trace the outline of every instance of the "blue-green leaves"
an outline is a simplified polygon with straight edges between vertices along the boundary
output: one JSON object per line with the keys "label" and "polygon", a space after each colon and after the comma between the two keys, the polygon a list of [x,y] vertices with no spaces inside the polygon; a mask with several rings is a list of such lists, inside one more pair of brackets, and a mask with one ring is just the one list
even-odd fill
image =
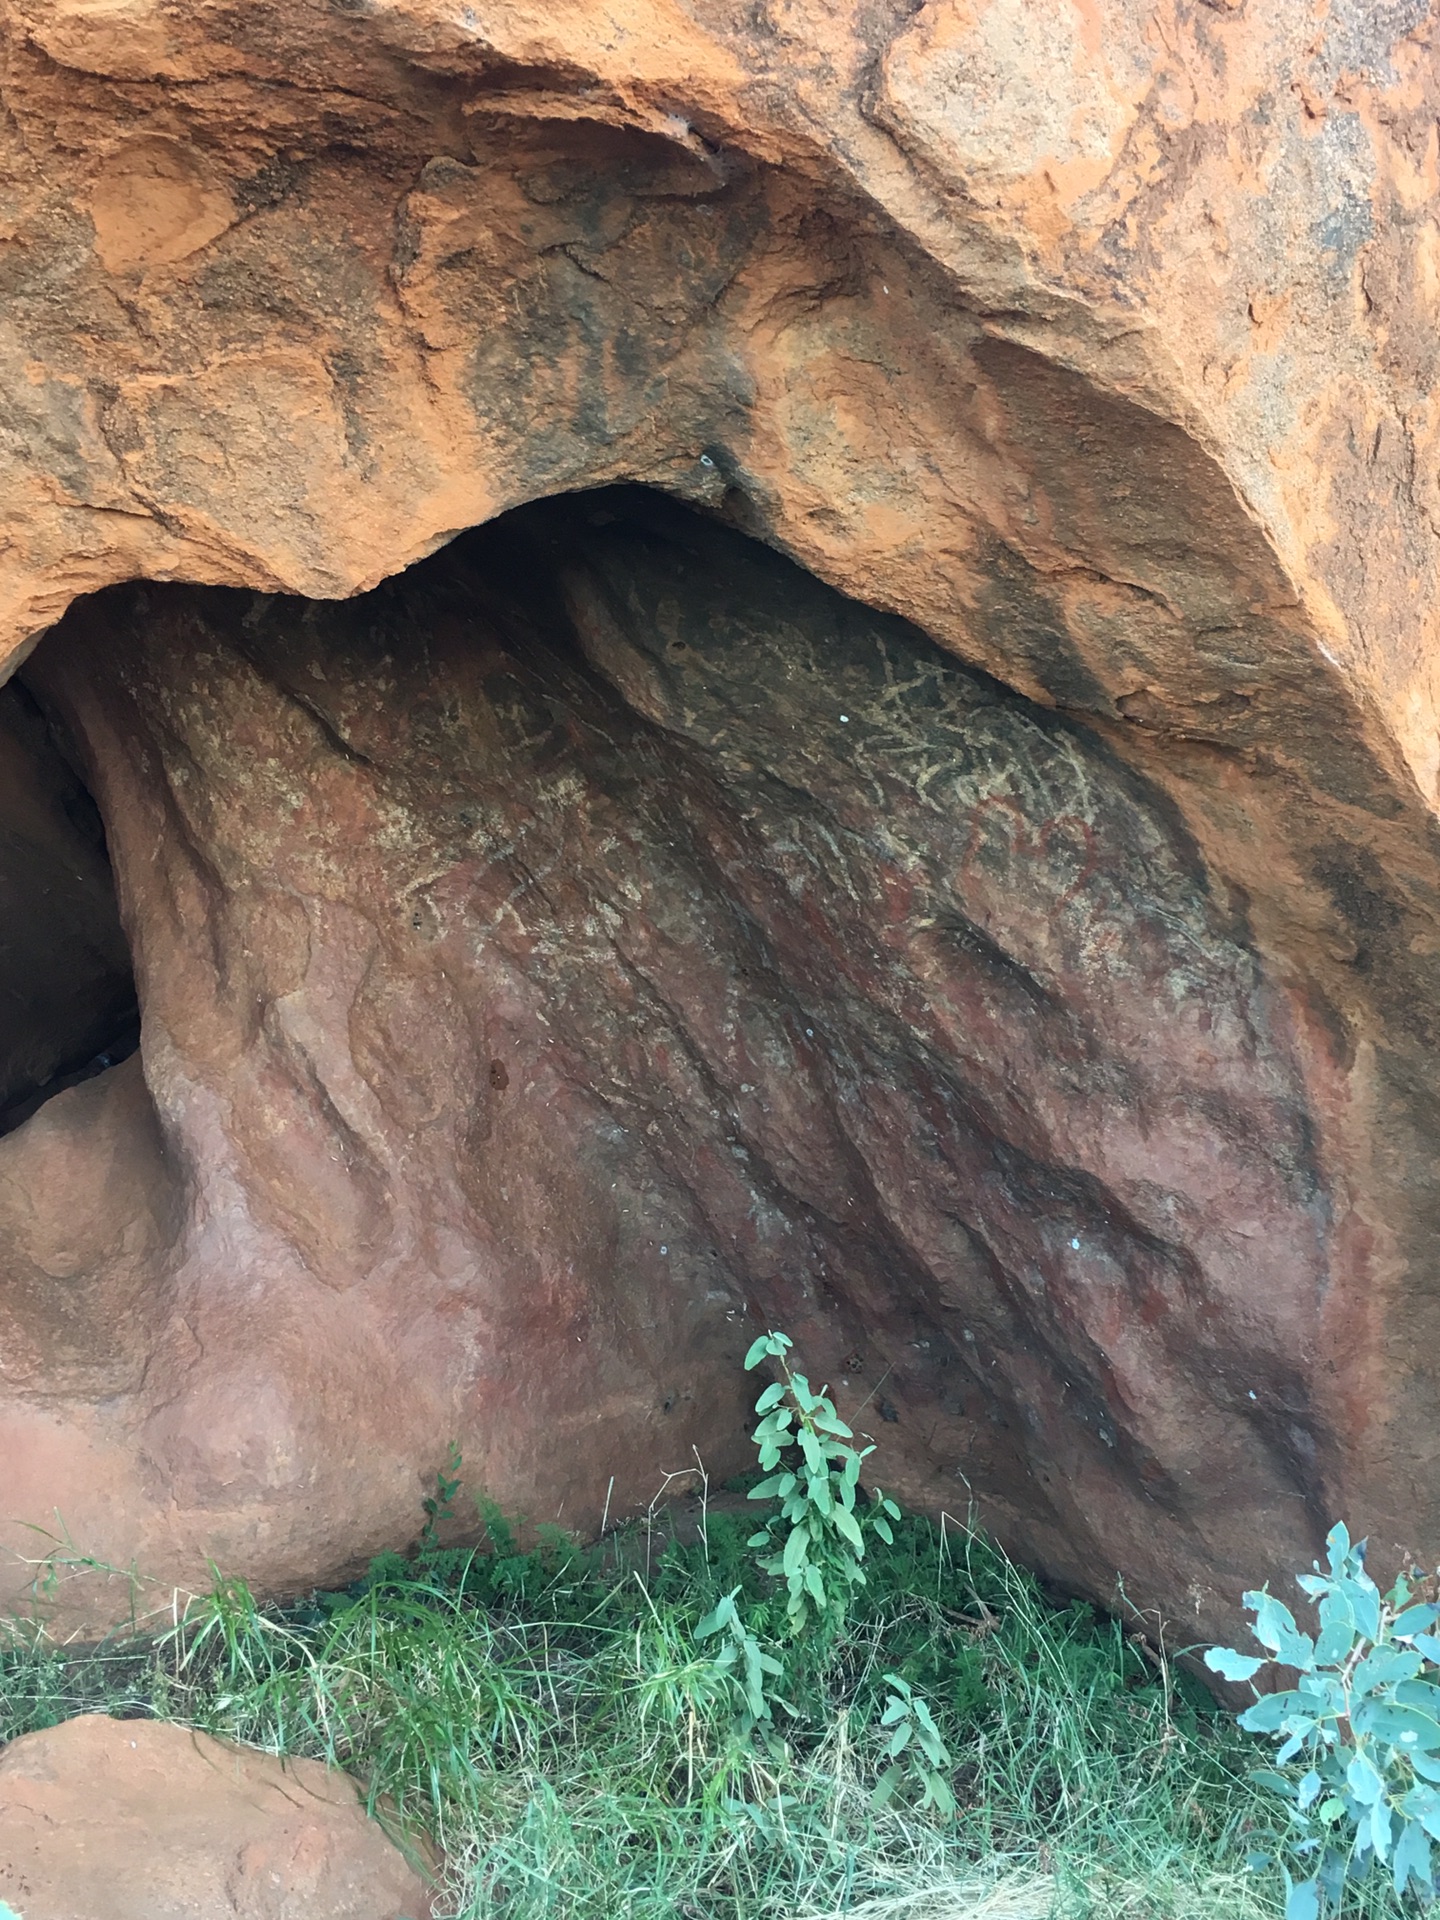
{"label": "blue-green leaves", "polygon": [[1314,1667],[1315,1653],[1313,1640],[1300,1632],[1291,1611],[1266,1591],[1245,1593],[1242,1603],[1257,1616],[1252,1632],[1260,1642],[1274,1653],[1282,1664],[1307,1671]]}
{"label": "blue-green leaves", "polygon": [[1215,1647],[1206,1653],[1206,1664],[1229,1682],[1242,1682],[1252,1679],[1267,1663],[1263,1657],[1242,1654],[1232,1649]]}
{"label": "blue-green leaves", "polygon": [[1206,1665],[1231,1682],[1253,1681],[1265,1669],[1295,1675],[1295,1685],[1264,1691],[1239,1717],[1240,1726],[1277,1740],[1276,1769],[1259,1769],[1254,1777],[1288,1802],[1288,1853],[1307,1873],[1297,1881],[1286,1868],[1286,1920],[1315,1920],[1338,1907],[1345,1883],[1383,1868],[1400,1897],[1427,1908],[1437,1899],[1433,1841],[1440,1839],[1440,1637],[1430,1631],[1440,1619],[1440,1605],[1415,1602],[1404,1578],[1385,1596],[1364,1569],[1365,1546],[1337,1524],[1327,1539],[1327,1570],[1299,1576],[1298,1584],[1315,1604],[1320,1629],[1313,1637],[1302,1630],[1289,1610],[1266,1591],[1247,1593],[1243,1601],[1255,1617],[1253,1631],[1269,1659],[1216,1647],[1207,1652]]}

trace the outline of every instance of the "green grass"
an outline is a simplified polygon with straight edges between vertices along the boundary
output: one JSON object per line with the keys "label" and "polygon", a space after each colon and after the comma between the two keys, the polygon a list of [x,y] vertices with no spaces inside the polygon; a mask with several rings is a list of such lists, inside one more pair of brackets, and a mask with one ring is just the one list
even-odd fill
{"label": "green grass", "polygon": [[[866,1584],[840,1641],[825,1652],[792,1654],[769,1742],[747,1742],[736,1729],[734,1686],[692,1630],[717,1597],[738,1586],[744,1621],[765,1642],[781,1638],[784,1604],[747,1555],[748,1516],[710,1511],[697,1538],[664,1544],[635,1534],[587,1552],[556,1536],[525,1552],[497,1516],[484,1553],[434,1550],[380,1559],[356,1587],[287,1607],[258,1607],[242,1582],[221,1580],[166,1633],[67,1650],[35,1623],[10,1622],[0,1648],[0,1738],[89,1710],[160,1715],[275,1752],[314,1756],[351,1770],[410,1827],[435,1837],[448,1861],[439,1912],[469,1920],[794,1920],[838,1913],[920,1920],[1261,1918],[1279,1912],[1273,1881],[1245,1872],[1245,1831],[1269,1817],[1273,1803],[1244,1777],[1257,1756],[1193,1679],[1088,1606],[1059,1604],[980,1535],[905,1518],[892,1548],[872,1547]],[[902,1804],[872,1805],[884,1735],[878,1724],[892,1670],[925,1691],[956,1764],[957,1818],[944,1822]]]}

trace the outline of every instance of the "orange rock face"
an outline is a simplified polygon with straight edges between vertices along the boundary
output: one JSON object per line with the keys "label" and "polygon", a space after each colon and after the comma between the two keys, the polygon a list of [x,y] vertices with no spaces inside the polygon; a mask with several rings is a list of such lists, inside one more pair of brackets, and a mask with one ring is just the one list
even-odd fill
{"label": "orange rock face", "polygon": [[0,1897],[29,1920],[420,1920],[431,1912],[428,1888],[377,1823],[367,1818],[353,1781],[307,1759],[285,1761],[170,1724],[87,1715],[15,1740],[0,1757]]}
{"label": "orange rock face", "polygon": [[[30,734],[38,711],[56,757],[0,793],[89,787],[104,819],[142,1012],[140,1057],[56,1093],[0,1141],[0,1422],[8,1513],[182,1579],[212,1555],[263,1584],[304,1583],[403,1536],[451,1437],[500,1499],[585,1527],[698,1446],[718,1471],[744,1454],[737,1360],[757,1320],[783,1319],[856,1404],[883,1405],[886,1472],[911,1498],[954,1511],[970,1490],[1011,1541],[1064,1579],[1192,1615],[1308,1550],[1329,1516],[1435,1556],[1440,1293],[1433,1275],[1437,954],[1435,46],[1423,6],[944,0],[920,6],[568,4],[9,2],[5,58],[5,430],[0,615]],[[90,972],[49,964],[43,926],[11,968],[51,1043],[12,1108],[118,1051],[128,982],[83,860],[45,925],[82,914]],[[635,481],[705,516],[624,495],[544,506],[436,554],[512,506]],[[346,604],[428,553],[426,569]]]}

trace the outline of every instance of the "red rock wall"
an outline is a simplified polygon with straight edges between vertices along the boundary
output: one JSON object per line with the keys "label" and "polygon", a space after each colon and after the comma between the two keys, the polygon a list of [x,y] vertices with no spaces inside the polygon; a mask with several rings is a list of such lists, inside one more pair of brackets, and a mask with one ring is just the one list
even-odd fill
{"label": "red rock wall", "polygon": [[[916,628],[843,599],[742,535],[651,496],[608,493],[521,510],[358,602],[331,604],[182,588],[119,590],[72,613],[26,667],[24,681],[80,742],[104,813],[144,1008],[145,1074],[161,1126],[130,1141],[130,1175],[172,1235],[146,1241],[154,1282],[145,1319],[130,1234],[99,1241],[69,1287],[111,1376],[67,1378],[31,1285],[30,1341],[52,1364],[13,1382],[49,1428],[73,1427],[66,1467],[45,1455],[44,1499],[149,1565],[207,1551],[273,1587],[300,1584],[413,1531],[421,1475],[458,1438],[473,1481],[532,1514],[585,1526],[630,1509],[698,1448],[717,1474],[743,1463],[744,1353],[758,1325],[785,1324],[882,1448],[886,1480],[923,1505],[963,1511],[972,1489],[1019,1546],[1070,1581],[1102,1589],[1114,1570],[1165,1605],[1309,1544],[1344,1449],[1306,1360],[1324,1350],[1334,1210],[1317,1142],[1315,1064],[1302,1013],[1266,974],[1240,896],[1210,869],[1172,805],[1093,734],[963,667]],[[130,1067],[51,1102],[0,1149],[17,1201],[75,1208],[46,1168],[90,1139],[103,1102],[139,1093]]]}
{"label": "red rock wall", "polygon": [[[1075,1583],[1189,1610],[1302,1553],[1327,1516],[1436,1554],[1436,951],[1433,414],[1434,50],[1423,10],[935,1],[910,8],[483,4],[458,19],[423,0],[350,8],[11,2],[5,20],[6,317],[0,610],[14,663],[83,591],[136,577],[196,583],[79,606],[26,668],[27,685],[80,738],[108,832],[144,1013],[143,1065],[62,1092],[0,1146],[0,1312],[0,1430],[17,1518],[49,1514],[166,1576],[218,1558],[280,1584],[400,1537],[452,1433],[502,1497],[580,1524],[700,1440],[717,1467],[738,1449],[744,1314],[785,1319],[831,1371],[855,1353],[904,1492],[952,1508],[970,1485],[1017,1545]],[[348,610],[206,597],[199,584],[334,598],[367,587],[515,503],[624,479],[698,502],[877,614],[718,534],[539,510],[518,579],[516,522]],[[118,1178],[135,1207],[51,1208],[50,1154],[82,1196]]]}

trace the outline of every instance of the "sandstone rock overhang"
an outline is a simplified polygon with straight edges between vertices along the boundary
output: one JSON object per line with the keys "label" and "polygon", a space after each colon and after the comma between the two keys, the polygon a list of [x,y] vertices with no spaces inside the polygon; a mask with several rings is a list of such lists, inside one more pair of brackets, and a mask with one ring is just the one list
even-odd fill
{"label": "sandstone rock overhang", "polygon": [[[918,1498],[951,1500],[965,1460],[1016,1543],[1070,1578],[1178,1610],[1232,1594],[1340,1510],[1388,1544],[1434,1547],[1436,1290],[1435,49],[1422,9],[1333,8],[1319,34],[1297,10],[1016,1],[858,8],[479,4],[174,8],[147,0],[5,8],[6,431],[2,616],[13,666],[78,595],[128,579],[335,600],[525,501],[632,481],[697,504],[730,529],[698,535],[700,584],[646,602],[643,568],[620,578],[577,532],[607,593],[527,615],[538,645],[579,648],[586,694],[560,774],[587,794],[618,778],[592,734],[602,713],[666,747],[667,818],[719,747],[685,732],[730,683],[697,683],[677,719],[650,640],[765,564],[707,542],[745,535],[933,649],[1030,739],[1063,743],[1084,804],[1019,774],[1006,802],[954,787],[954,746],[943,722],[901,788],[826,790],[821,811],[869,805],[928,828],[885,849],[903,888],[841,938],[838,894],[812,941],[832,990],[877,945],[862,999],[884,993],[890,941],[930,941],[923,1028],[963,979],[981,998],[958,1015],[940,1052],[1007,1090],[981,1114],[907,1091],[894,1149],[971,1130],[1013,1157],[975,1164],[948,1250],[907,1228],[853,1286]],[[144,1513],[158,1573],[212,1551],[261,1579],[388,1537],[438,1459],[459,1390],[425,1362],[406,1374],[413,1437],[377,1470],[363,1513],[334,1500],[365,1444],[340,1379],[475,1306],[469,1246],[424,1248],[424,1272],[452,1289],[417,1317],[397,1303],[371,1325],[355,1290],[391,1244],[397,1190],[329,1082],[374,1072],[393,1107],[385,1126],[429,1126],[437,1095],[398,1032],[466,1029],[476,1125],[518,1084],[464,1009],[473,977],[440,1014],[366,1004],[341,930],[362,844],[396,909],[402,850],[387,841],[365,781],[418,805],[414,755],[357,746],[286,661],[324,642],[344,699],[361,699],[344,627],[285,601],[218,613],[203,596],[102,597],[45,640],[25,676],[40,705],[82,734],[118,875],[145,1021],[142,1068],[133,1061],[58,1095],[1,1142],[7,1192],[30,1206],[54,1154],[91,1198],[73,1245],[52,1219],[9,1231],[9,1509],[25,1519],[91,1480],[90,1506],[67,1516]],[[1037,1436],[986,1448],[992,1395],[949,1406],[964,1443],[910,1440],[935,1392],[908,1386],[930,1322],[903,1340],[891,1306],[984,1290],[1012,1365],[1049,1384],[1011,1385]],[[661,1360],[600,1368],[541,1408],[555,1459],[632,1445],[635,1381],[666,1397]],[[1104,1221],[1119,1250],[1108,1279],[1052,1276],[1040,1254],[996,1256],[973,1198],[997,1178],[1016,1214]],[[1077,1018],[1109,1063],[1109,1126],[1063,1152],[1065,1048],[1053,1023]],[[315,814],[307,899],[252,927],[245,876]],[[198,751],[208,743],[206,679],[268,715],[250,746],[245,792]],[[561,1494],[528,1429],[498,1418],[476,1435],[497,1492]],[[739,1265],[714,1291],[802,1316],[809,1274]],[[739,1402],[702,1342],[696,1433],[730,1445]],[[715,815],[746,817],[746,780],[785,777],[758,742],[715,775]],[[216,1370],[205,1434],[144,1383]],[[867,1179],[872,1228],[889,1207],[880,1134],[830,1167]],[[579,1156],[545,1174],[553,1224],[592,1207]],[[414,882],[412,936],[443,948],[442,873]],[[484,1285],[524,1322],[525,1258],[506,1254]],[[793,957],[710,856],[714,897]],[[248,1099],[267,1124],[249,1128],[243,1179],[227,1114]],[[1220,1252],[1163,1223],[1177,1195]],[[301,1425],[278,1382],[317,1368]],[[224,1335],[207,1345],[185,1302],[213,1301]],[[1069,1493],[1027,1481],[1017,1462],[1069,1473]],[[424,804],[437,859],[459,844]]]}

